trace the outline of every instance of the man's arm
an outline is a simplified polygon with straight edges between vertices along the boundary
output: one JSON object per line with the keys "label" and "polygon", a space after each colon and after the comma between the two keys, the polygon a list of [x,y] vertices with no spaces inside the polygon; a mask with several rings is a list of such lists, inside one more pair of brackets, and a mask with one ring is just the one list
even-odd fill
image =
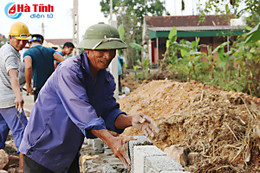
{"label": "man's arm", "polygon": [[54,59],[57,61],[61,62],[65,60],[65,58],[63,56],[56,52],[54,55]]}
{"label": "man's arm", "polygon": [[55,60],[54,65],[55,70],[56,69],[58,65],[58,64]]}
{"label": "man's arm", "polygon": [[115,122],[115,127],[118,129],[124,129],[128,127],[132,126],[132,121],[133,115],[130,115],[120,114],[117,118]]}
{"label": "man's arm", "polygon": [[[120,136],[116,137],[109,133],[109,131],[105,129],[95,130],[92,129],[91,131],[93,135],[94,135],[104,141],[111,149],[116,157],[119,158],[124,165],[129,171],[130,167],[130,162],[131,164],[129,157],[126,153],[125,148],[126,143],[131,140],[135,140],[135,138],[130,136],[124,136],[120,137]],[[153,139],[154,135],[155,137],[154,132],[158,133],[160,131],[159,130],[156,124],[152,118],[146,115],[130,115],[120,114],[116,119],[115,123],[115,127],[119,129],[124,129],[128,127],[132,126],[141,131],[147,136],[151,136]]]}
{"label": "man's arm", "polygon": [[10,80],[11,86],[12,89],[16,97],[14,103],[17,110],[20,108],[18,107],[22,108],[24,103],[24,101],[22,95],[20,91],[20,88],[18,76],[18,71],[15,69],[10,69],[8,72]]}
{"label": "man's arm", "polygon": [[32,58],[28,56],[27,55],[24,59],[25,67],[25,74],[26,84],[27,92],[31,94],[33,94],[33,90],[31,84],[32,77],[33,73],[32,68]]}

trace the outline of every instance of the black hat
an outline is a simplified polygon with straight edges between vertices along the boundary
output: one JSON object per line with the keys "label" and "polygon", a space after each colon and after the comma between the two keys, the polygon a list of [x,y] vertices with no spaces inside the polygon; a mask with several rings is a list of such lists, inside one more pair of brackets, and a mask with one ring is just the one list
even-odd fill
{"label": "black hat", "polygon": [[43,42],[44,41],[44,37],[42,35],[38,34],[32,34],[31,36],[31,40],[30,38],[29,43],[35,41],[42,41]]}

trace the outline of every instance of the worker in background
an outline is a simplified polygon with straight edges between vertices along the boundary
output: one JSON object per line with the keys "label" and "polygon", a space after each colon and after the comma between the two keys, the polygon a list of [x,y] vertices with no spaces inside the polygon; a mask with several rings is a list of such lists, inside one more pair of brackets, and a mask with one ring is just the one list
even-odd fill
{"label": "worker in background", "polygon": [[22,67],[22,63],[20,60],[20,56],[19,51],[23,49],[27,43],[30,38],[30,34],[28,28],[24,23],[20,22],[15,22],[11,27],[9,34],[10,43],[3,45],[0,49],[0,149],[5,148],[5,142],[9,133],[11,129],[14,142],[16,147],[19,154],[19,165],[18,172],[23,172],[23,155],[20,153],[19,148],[21,142],[24,129],[27,124],[27,119],[23,110],[24,100],[22,96],[22,91],[21,89],[25,82],[20,81],[25,81],[21,71]]}
{"label": "worker in background", "polygon": [[[54,65],[53,61],[57,59],[60,63],[61,62],[65,60],[64,57],[63,57],[52,48],[43,47],[42,44],[44,40],[43,36],[39,34],[33,34],[31,39],[29,41],[30,49],[25,52],[24,52],[23,56],[25,65],[25,72],[26,86],[27,92],[34,95],[34,100],[35,102],[41,89],[49,77],[54,71]],[[33,78],[33,87],[31,86],[31,82]]]}
{"label": "worker in background", "polygon": [[119,55],[118,57],[118,82],[119,94],[122,94],[122,88],[121,81],[123,73],[123,69],[124,65],[123,57],[122,59]]}
{"label": "worker in background", "polygon": [[108,130],[113,131],[119,134],[123,132],[125,128],[132,126],[143,131],[145,135],[154,137],[154,133],[159,131],[156,124],[151,117],[144,115],[128,115],[119,109],[119,105],[114,97],[115,85],[113,76],[106,70],[116,54],[116,49],[123,49],[127,47],[125,43],[120,38],[117,29],[109,25],[102,23],[90,26],[86,31],[83,40],[78,47],[86,50],[82,54],[72,57],[61,63],[43,87],[39,94],[37,102],[33,106],[28,124],[25,131],[21,146],[21,151],[24,155],[24,172],[43,172],[47,173],[56,172],[66,172],[75,173],[80,172],[79,167],[79,153],[85,137],[90,138],[94,138],[98,137],[106,143],[117,157],[122,161],[126,168],[130,169],[130,160],[125,148],[126,143],[135,138],[128,136],[113,136]]}
{"label": "worker in background", "polygon": [[[63,47],[62,51],[57,52],[64,57],[67,56],[69,56],[72,52],[74,48],[74,44],[71,42],[66,42],[63,46]],[[60,62],[56,60],[54,60],[54,64],[55,70]]]}

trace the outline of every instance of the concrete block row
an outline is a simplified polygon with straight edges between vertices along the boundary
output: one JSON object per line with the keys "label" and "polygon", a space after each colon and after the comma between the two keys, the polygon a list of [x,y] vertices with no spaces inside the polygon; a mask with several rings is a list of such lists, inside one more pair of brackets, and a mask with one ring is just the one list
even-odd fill
{"label": "concrete block row", "polygon": [[[135,136],[136,140],[132,140],[127,143],[128,153],[131,160],[131,173],[189,173],[184,171],[184,169],[181,164],[180,164],[170,157],[166,155],[167,154],[155,146],[153,144],[151,140],[144,136]],[[95,153],[104,153],[104,149],[108,146],[104,144],[102,140],[98,139],[93,139],[86,142],[91,145],[92,145],[94,152]],[[103,172],[117,172],[116,170],[112,169],[111,165],[105,167],[104,168]],[[111,161],[110,159],[110,164],[112,164]]]}
{"label": "concrete block row", "polygon": [[130,156],[131,162],[131,173],[187,173],[189,172],[185,172],[184,168],[178,163],[161,150],[152,144],[152,143],[147,137],[143,136],[136,136],[134,137],[138,140],[129,141],[128,144],[128,152]]}

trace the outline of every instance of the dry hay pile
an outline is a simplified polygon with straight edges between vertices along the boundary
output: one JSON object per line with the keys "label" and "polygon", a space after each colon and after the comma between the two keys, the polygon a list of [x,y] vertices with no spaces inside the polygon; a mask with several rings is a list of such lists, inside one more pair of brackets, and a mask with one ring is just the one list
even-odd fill
{"label": "dry hay pile", "polygon": [[[143,84],[133,92],[127,96],[119,100],[122,109],[129,114],[147,114],[154,118],[159,125],[160,132],[156,139],[153,141],[156,146],[163,150],[172,145],[179,145],[185,148],[186,154],[193,153],[197,153],[196,159],[186,163],[185,170],[193,172],[260,172],[260,161],[259,157],[260,145],[260,99],[241,93],[224,91],[219,89],[194,82],[188,83],[181,83],[170,81],[153,81],[149,83]],[[132,128],[127,128],[123,135],[144,135]]]}

